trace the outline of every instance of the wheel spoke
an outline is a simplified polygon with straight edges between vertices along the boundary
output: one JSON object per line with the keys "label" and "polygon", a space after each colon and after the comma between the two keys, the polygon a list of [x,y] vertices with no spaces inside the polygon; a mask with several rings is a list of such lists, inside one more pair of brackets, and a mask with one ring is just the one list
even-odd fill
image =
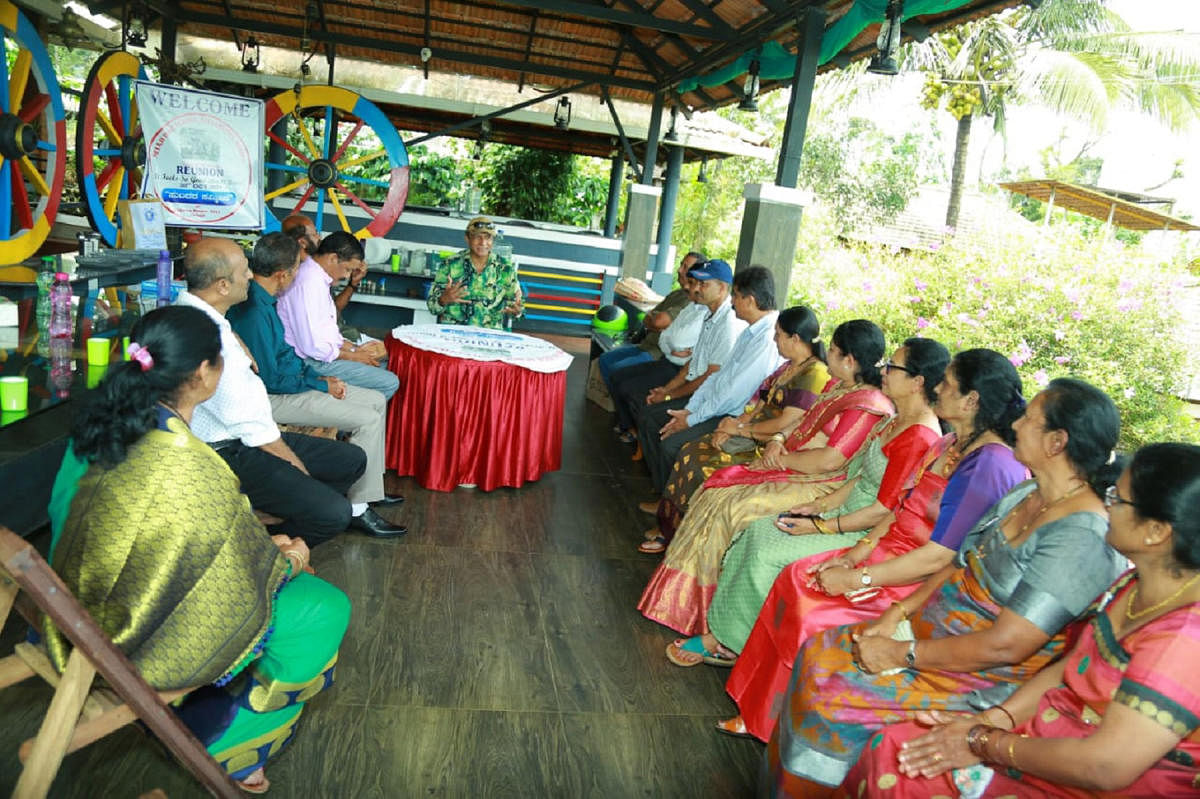
{"label": "wheel spoke", "polygon": [[27,102],[21,109],[18,115],[25,123],[32,123],[46,108],[50,102],[50,97],[45,94],[38,93]]}
{"label": "wheel spoke", "polygon": [[339,181],[336,185],[353,203],[368,214],[373,219],[378,216],[378,212],[368,206],[354,193],[348,189]]}
{"label": "wheel spoke", "polygon": [[267,162],[265,166],[267,170],[281,171],[295,173],[307,173],[306,167],[271,162]]}
{"label": "wheel spoke", "polygon": [[352,159],[338,165],[339,172],[349,167],[359,165],[383,157],[387,157],[387,151],[381,148],[380,150]]}
{"label": "wheel spoke", "polygon": [[[303,118],[298,118],[297,123],[313,159],[320,158],[320,151],[312,137]],[[306,163],[309,159],[304,159]]]}
{"label": "wheel spoke", "polygon": [[293,190],[308,182],[308,176],[306,174],[298,179],[280,188],[264,194],[264,201],[269,201],[275,198],[288,193]]}
{"label": "wheel spoke", "polygon": [[25,229],[33,229],[34,223],[32,209],[24,181],[19,173],[14,171],[12,175],[13,199],[13,206],[16,211],[20,228]]}
{"label": "wheel spoke", "polygon": [[354,127],[338,148],[332,159],[335,163],[342,157],[350,143],[352,142],[365,124],[363,120],[359,119]]}
{"label": "wheel spoke", "polygon": [[[111,125],[117,136],[116,141],[120,142],[124,137],[125,128],[124,121],[125,117],[116,88],[111,81],[103,87],[111,121]],[[102,117],[103,113],[97,104],[97,117]]]}
{"label": "wheel spoke", "polygon": [[119,145],[123,143],[123,137],[118,131],[115,125],[103,111],[97,109],[96,114],[96,118],[99,125],[103,129],[108,140],[112,144]]}
{"label": "wheel spoke", "polygon": [[53,152],[57,151],[57,146],[49,141],[38,140],[36,148],[47,152]]}
{"label": "wheel spoke", "polygon": [[334,111],[333,106],[327,106],[326,109],[324,130],[323,131],[322,154],[324,158],[330,159],[332,143],[335,134]]}
{"label": "wheel spoke", "polygon": [[122,185],[121,199],[127,199],[139,193],[142,180],[142,175],[141,170],[136,167],[131,166],[127,168],[127,178]]}
{"label": "wheel spoke", "polygon": [[323,223],[325,199],[326,190],[319,190],[317,198],[317,209],[315,222],[315,226],[318,231],[323,230]]}
{"label": "wheel spoke", "polygon": [[102,194],[112,178],[115,172],[120,167],[120,162],[114,161],[106,164],[100,174],[96,176],[97,191]]}
{"label": "wheel spoke", "polygon": [[97,157],[112,158],[116,158],[122,156],[122,151],[118,149],[97,148],[92,150],[93,156]]}
{"label": "wheel spoke", "polygon": [[0,239],[6,240],[12,238],[12,208],[11,183],[13,171],[10,161],[6,160],[0,167]]}
{"label": "wheel spoke", "polygon": [[366,185],[384,188],[388,188],[390,184],[386,181],[367,178],[354,177],[343,175],[342,174],[341,179],[347,182],[362,185]]}
{"label": "wheel spoke", "polygon": [[350,232],[351,228],[346,218],[343,210],[334,190],[330,188],[327,193],[333,205],[338,217],[344,231]]}
{"label": "wheel spoke", "polygon": [[[120,190],[110,190],[106,196],[103,204],[106,217],[112,219],[115,213],[120,196]],[[124,167],[118,166],[114,173],[113,178],[116,182],[116,186],[119,187],[124,179],[126,171]]]}
{"label": "wheel spoke", "polygon": [[135,130],[137,122],[137,108],[132,106],[133,97],[130,76],[120,74],[117,78],[118,94],[118,105],[123,119],[128,121],[122,128],[127,134]]}
{"label": "wheel spoke", "polygon": [[32,53],[26,49],[21,49],[14,64],[9,87],[9,109],[20,109],[25,95],[32,64]]}
{"label": "wheel spoke", "polygon": [[[28,156],[21,158],[19,162],[20,170],[38,192],[40,194],[47,197],[51,194],[50,189],[46,183],[44,178],[38,171]],[[14,182],[18,181],[14,174]]]}
{"label": "wheel spoke", "polygon": [[299,201],[293,209],[291,213],[294,214],[299,213],[301,209],[308,201],[315,190],[315,185],[310,185],[308,189],[304,192]]}
{"label": "wheel spoke", "polygon": [[289,143],[272,131],[268,130],[267,134],[270,139],[278,144],[298,158],[302,163],[307,164],[311,161],[310,157],[302,153]]}

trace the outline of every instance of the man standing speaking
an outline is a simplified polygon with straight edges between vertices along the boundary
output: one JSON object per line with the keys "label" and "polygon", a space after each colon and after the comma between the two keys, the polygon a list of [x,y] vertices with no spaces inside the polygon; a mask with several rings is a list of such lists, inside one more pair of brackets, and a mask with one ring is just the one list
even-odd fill
{"label": "man standing speaking", "polygon": [[465,235],[468,248],[443,262],[437,272],[430,287],[427,302],[430,312],[436,315],[441,324],[462,324],[490,328],[502,328],[505,316],[517,317],[523,314],[523,298],[517,275],[517,268],[510,259],[492,253],[495,227],[488,217],[476,217],[468,223]]}

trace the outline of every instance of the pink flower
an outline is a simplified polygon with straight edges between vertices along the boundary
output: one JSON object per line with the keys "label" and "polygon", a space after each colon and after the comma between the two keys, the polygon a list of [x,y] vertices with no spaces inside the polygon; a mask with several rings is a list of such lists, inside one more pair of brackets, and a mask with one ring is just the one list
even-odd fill
{"label": "pink flower", "polygon": [[908,302],[912,304],[919,303],[922,298],[916,295],[912,295],[907,298]]}
{"label": "pink flower", "polygon": [[928,285],[927,283],[919,278],[914,278],[914,284],[918,292],[923,292],[927,289]]}
{"label": "pink flower", "polygon": [[1071,362],[1071,356],[1056,356],[1053,360],[1060,365],[1065,365]]}
{"label": "pink flower", "polygon": [[918,316],[916,323],[916,329],[921,330],[929,326],[930,322],[922,316]]}
{"label": "pink flower", "polygon": [[1074,304],[1079,304],[1082,299],[1082,293],[1078,287],[1069,287],[1064,289],[1062,293],[1067,300]]}
{"label": "pink flower", "polygon": [[1034,354],[1032,350],[1023,339],[1015,353],[1009,357],[1010,362],[1016,367],[1020,367],[1032,358]]}
{"label": "pink flower", "polygon": [[1123,279],[1118,283],[1117,290],[1119,294],[1125,294],[1132,290],[1134,286],[1133,282],[1127,279]]}
{"label": "pink flower", "polygon": [[1032,379],[1041,387],[1045,387],[1049,382],[1049,376],[1043,368],[1033,374]]}
{"label": "pink flower", "polygon": [[1076,310],[1071,313],[1071,318],[1077,321],[1083,319],[1083,314],[1080,310]]}
{"label": "pink flower", "polygon": [[1123,313],[1139,310],[1142,306],[1142,300],[1132,297],[1122,297],[1115,305],[1116,310]]}

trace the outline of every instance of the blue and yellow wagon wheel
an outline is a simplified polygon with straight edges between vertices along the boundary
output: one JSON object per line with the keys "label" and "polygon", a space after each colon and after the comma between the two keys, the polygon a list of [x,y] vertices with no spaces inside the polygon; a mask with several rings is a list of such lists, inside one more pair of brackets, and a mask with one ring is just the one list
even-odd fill
{"label": "blue and yellow wagon wheel", "polygon": [[67,145],[64,108],[59,86],[48,53],[28,19],[9,0],[0,0],[0,130],[0,264],[16,264],[33,255],[47,238],[56,216],[62,192]]}
{"label": "blue and yellow wagon wheel", "polygon": [[[313,85],[281,93],[266,103],[265,124],[269,143],[276,145],[283,158],[265,163],[269,187],[272,173],[285,173],[285,185],[264,192],[266,203],[288,197],[280,214],[267,213],[267,230],[278,229],[283,218],[301,211],[310,200],[316,201],[315,224],[322,231],[326,213],[336,213],[342,228],[360,238],[386,236],[403,209],[409,189],[409,161],[407,151],[394,126],[377,106],[354,92],[338,87]],[[345,214],[345,202],[353,203],[367,215],[367,224],[359,226]],[[274,130],[276,122],[288,118],[288,134],[282,137]],[[379,203],[378,208],[367,204],[368,199]]]}
{"label": "blue and yellow wagon wheel", "polygon": [[104,55],[93,65],[82,93],[76,129],[76,174],[88,217],[93,227],[110,246],[116,246],[118,237],[118,202],[123,199],[134,199],[140,194],[143,167],[147,158],[135,98],[135,80],[147,80],[147,73],[137,57],[125,51],[114,51]]}

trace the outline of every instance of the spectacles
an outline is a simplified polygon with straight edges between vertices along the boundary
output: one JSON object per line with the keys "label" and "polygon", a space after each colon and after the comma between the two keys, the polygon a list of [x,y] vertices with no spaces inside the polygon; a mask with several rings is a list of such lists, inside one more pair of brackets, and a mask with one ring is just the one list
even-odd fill
{"label": "spectacles", "polygon": [[896,370],[901,371],[911,376],[916,376],[917,374],[916,370],[910,368],[905,365],[895,363],[889,360],[888,360],[876,365],[885,371],[889,371]]}
{"label": "spectacles", "polygon": [[1137,507],[1136,502],[1121,497],[1118,493],[1116,485],[1111,485],[1105,490],[1104,501],[1104,505],[1107,510],[1116,505],[1125,504],[1135,508]]}

